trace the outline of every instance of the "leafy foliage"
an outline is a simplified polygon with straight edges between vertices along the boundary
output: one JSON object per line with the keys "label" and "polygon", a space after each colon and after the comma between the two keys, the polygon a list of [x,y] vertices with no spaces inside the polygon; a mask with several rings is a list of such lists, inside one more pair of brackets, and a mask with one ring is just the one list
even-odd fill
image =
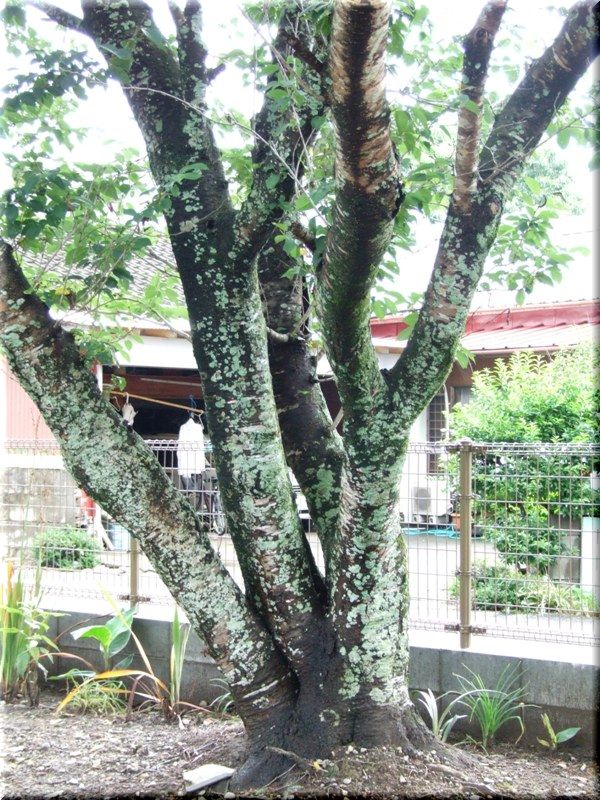
{"label": "leafy foliage", "polygon": [[[586,616],[600,612],[600,606],[592,594],[583,590],[579,586],[552,581],[547,576],[523,575],[513,567],[506,564],[489,564],[480,561],[473,566],[473,605],[475,609],[482,610],[499,611],[505,613],[530,613],[534,614],[553,613]],[[454,580],[449,589],[450,596],[459,597],[459,580]]]}
{"label": "leafy foliage", "polygon": [[534,505],[530,508],[525,507],[522,514],[520,509],[511,505],[495,519],[494,524],[483,528],[485,537],[492,541],[506,563],[518,566],[522,571],[547,574],[550,566],[554,564],[559,556],[567,552],[562,533],[555,527],[548,524],[548,512],[544,507]]}
{"label": "leafy foliage", "polygon": [[599,394],[597,386],[599,351],[595,345],[583,344],[575,348],[561,350],[549,361],[538,355],[525,352],[514,353],[508,360],[497,359],[493,368],[474,372],[472,397],[467,405],[458,404],[451,413],[450,426],[455,438],[469,437],[475,441],[490,442],[597,442],[600,433]]}
{"label": "leafy foliage", "polygon": [[[599,431],[599,395],[597,386],[598,348],[590,343],[560,352],[550,361],[529,353],[517,353],[506,361],[498,359],[492,369],[474,373],[472,398],[468,404],[455,406],[450,416],[450,426],[455,437],[467,437],[479,442],[597,442]],[[474,513],[477,522],[508,564],[520,565],[527,571],[545,575],[558,556],[567,552],[561,532],[561,517],[594,516],[597,512],[600,494],[591,484],[588,476],[598,466],[584,456],[579,458],[564,456],[544,448],[542,443],[536,458],[514,452],[473,454],[473,478],[475,494]]]}
{"label": "leafy foliage", "polygon": [[32,590],[28,591],[25,585],[20,572],[15,573],[12,562],[6,563],[6,575],[1,587],[0,618],[0,695],[6,703],[14,699],[25,689],[31,706],[37,704],[39,694],[38,685],[38,674],[40,670],[46,674],[42,659],[47,656],[51,660],[53,651],[57,649],[55,644],[48,636],[50,619],[61,614],[40,609],[41,595],[40,584],[41,576],[38,571]]}
{"label": "leafy foliage", "polygon": [[62,528],[49,528],[36,536],[34,540],[34,557],[40,566],[64,569],[81,569],[92,568],[100,562],[98,556],[100,548],[98,541],[86,530],[70,527]]}
{"label": "leafy foliage", "polygon": [[[127,646],[131,637],[131,624],[136,612],[135,607],[123,611],[110,618],[107,622],[101,625],[86,626],[72,631],[71,635],[73,639],[91,638],[98,642],[103,658],[105,671],[109,669],[113,658]],[[132,659],[128,657],[117,664],[115,668],[123,668],[130,665]]]}

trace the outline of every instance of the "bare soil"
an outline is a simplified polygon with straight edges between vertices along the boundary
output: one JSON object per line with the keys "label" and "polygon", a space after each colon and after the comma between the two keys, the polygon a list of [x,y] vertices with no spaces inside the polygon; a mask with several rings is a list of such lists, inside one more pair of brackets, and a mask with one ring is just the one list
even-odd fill
{"label": "bare soil", "polygon": [[[186,794],[182,772],[209,762],[235,767],[243,757],[245,742],[242,724],[234,718],[203,714],[190,715],[182,724],[167,723],[157,711],[137,711],[129,723],[121,716],[56,714],[57,696],[44,692],[39,707],[30,709],[25,702],[0,706],[0,749],[1,753],[0,798],[114,798],[137,797],[174,798]],[[390,800],[394,798],[549,798],[598,798],[598,770],[592,758],[566,750],[552,754],[540,749],[517,749],[512,745],[501,745],[489,755],[472,753],[473,769],[457,770],[440,763],[431,752],[411,759],[396,748],[363,749],[351,746],[333,752],[326,761],[290,763],[290,770],[282,779],[252,796],[273,798],[362,797]],[[229,792],[227,800],[236,796]]]}

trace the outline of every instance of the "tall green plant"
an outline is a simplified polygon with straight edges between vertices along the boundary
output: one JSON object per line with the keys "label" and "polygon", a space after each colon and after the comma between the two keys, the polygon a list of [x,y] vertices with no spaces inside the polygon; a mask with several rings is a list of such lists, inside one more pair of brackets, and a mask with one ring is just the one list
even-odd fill
{"label": "tall green plant", "polygon": [[480,730],[480,743],[485,751],[493,744],[497,733],[505,724],[512,720],[519,724],[521,732],[515,743],[519,741],[525,730],[521,713],[525,705],[523,701],[525,689],[517,685],[519,665],[508,665],[502,672],[495,687],[491,689],[486,687],[482,677],[467,667],[468,676],[454,674],[462,691],[455,703],[468,709],[470,722],[476,722]]}
{"label": "tall green plant", "polygon": [[39,696],[38,671],[47,672],[42,662],[42,657],[52,658],[52,651],[58,650],[55,644],[48,636],[50,618],[61,614],[44,610],[39,607],[42,598],[41,583],[41,571],[37,571],[33,587],[29,592],[22,579],[20,570],[15,573],[13,565],[9,560],[6,567],[6,576],[1,587],[0,622],[0,694],[6,703],[14,700],[21,691],[26,690],[31,705],[37,704]]}
{"label": "tall green plant", "polygon": [[170,704],[176,714],[181,702],[181,681],[186,650],[190,629],[189,624],[184,624],[180,622],[177,607],[176,606],[171,626],[170,678],[169,683],[169,690]]}

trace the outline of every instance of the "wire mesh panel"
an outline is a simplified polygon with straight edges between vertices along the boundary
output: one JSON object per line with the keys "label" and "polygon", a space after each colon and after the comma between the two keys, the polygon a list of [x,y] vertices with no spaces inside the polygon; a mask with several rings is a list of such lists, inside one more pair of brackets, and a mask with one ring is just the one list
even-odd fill
{"label": "wire mesh panel", "polygon": [[400,485],[401,518],[400,529],[408,551],[410,605],[409,623],[412,627],[429,628],[439,628],[457,622],[457,601],[452,592],[458,566],[458,526],[452,516],[456,476],[452,471],[455,465],[446,460],[444,446],[434,443],[410,445],[405,462]]}
{"label": "wire mesh panel", "polygon": [[473,492],[473,523],[475,540],[486,543],[486,555],[476,554],[473,566],[473,603],[476,624],[497,635],[517,635],[550,640],[591,641],[598,638],[600,602],[598,578],[598,549],[600,502],[596,473],[600,451],[593,445],[495,444],[474,446],[472,457]]}
{"label": "wire mesh panel", "polygon": [[[468,532],[460,528],[461,494],[457,446],[440,443],[412,443],[408,448],[399,489],[400,513],[398,532],[408,551],[411,628],[459,629],[460,537],[470,536],[468,563],[462,565],[463,579],[471,581],[471,626],[489,636],[507,636],[586,644],[598,641],[600,608],[600,478],[600,447],[589,445],[469,444],[472,478]],[[9,442],[0,450],[0,526],[3,555],[22,565],[25,579],[31,583],[41,566],[46,602],[54,607],[80,607],[84,598],[96,613],[107,610],[105,596],[142,603],[147,613],[167,614],[174,601],[145,555],[136,552],[128,532],[78,489],[64,468],[57,443]],[[209,442],[201,452],[197,444],[165,439],[147,441],[176,487],[183,492],[205,524],[212,545],[235,580],[243,584],[233,544],[227,531]],[[324,569],[323,553],[299,487],[293,482],[299,514],[318,567]]]}

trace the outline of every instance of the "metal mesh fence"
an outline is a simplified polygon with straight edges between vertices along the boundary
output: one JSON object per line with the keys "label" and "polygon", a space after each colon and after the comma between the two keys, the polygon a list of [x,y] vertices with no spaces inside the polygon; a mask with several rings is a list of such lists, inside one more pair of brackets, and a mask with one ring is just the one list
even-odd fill
{"label": "metal mesh fence", "polygon": [[[597,473],[600,462],[600,448],[592,445],[507,444],[463,445],[460,458],[457,444],[410,444],[400,486],[401,517],[398,529],[406,544],[409,558],[410,628],[439,629],[589,645],[600,640],[600,482]],[[32,581],[40,564],[45,601],[48,607],[106,612],[106,595],[140,604],[146,615],[171,616],[173,600],[161,580],[125,530],[80,491],[65,470],[57,444],[10,441],[0,451],[0,526],[3,555],[21,564],[26,580]],[[175,484],[209,525],[211,542],[234,578],[241,584],[241,574],[226,526],[208,444],[203,454],[174,440],[154,440],[147,442]],[[323,555],[303,498],[296,487],[298,509],[318,566],[323,570]],[[471,473],[468,492],[460,481],[466,464]]]}

